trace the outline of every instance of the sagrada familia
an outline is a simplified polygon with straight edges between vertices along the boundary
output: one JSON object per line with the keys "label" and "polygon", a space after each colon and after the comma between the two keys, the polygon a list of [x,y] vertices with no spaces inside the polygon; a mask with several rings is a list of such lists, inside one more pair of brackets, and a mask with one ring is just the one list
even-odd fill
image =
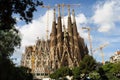
{"label": "sagrada familia", "polygon": [[84,56],[88,54],[88,50],[87,46],[84,41],[84,40],[79,34],[77,28],[75,16],[74,10],[72,10],[72,17],[71,19],[70,9],[68,9],[68,23],[67,30],[65,26],[66,25],[62,25],[62,20],[60,12],[60,9],[58,9],[58,17],[56,21],[56,14],[55,9],[53,10],[54,18],[52,24],[52,29],[50,35],[50,39],[46,40],[40,39],[37,40],[35,45],[26,47],[25,52],[22,56],[21,65],[24,66],[28,67],[32,69],[32,73],[39,75],[46,75],[50,73],[55,71],[55,70],[64,66],[66,66],[70,68],[72,68],[76,66],[79,66],[79,62],[83,59]]}

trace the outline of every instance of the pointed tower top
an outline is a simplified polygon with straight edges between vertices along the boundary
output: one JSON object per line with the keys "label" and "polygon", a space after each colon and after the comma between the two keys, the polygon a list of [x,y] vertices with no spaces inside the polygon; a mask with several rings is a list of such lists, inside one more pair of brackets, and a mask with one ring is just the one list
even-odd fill
{"label": "pointed tower top", "polygon": [[70,17],[70,4],[68,7],[68,17]]}
{"label": "pointed tower top", "polygon": [[60,11],[60,4],[58,4],[58,17],[60,17],[61,16]]}
{"label": "pointed tower top", "polygon": [[55,23],[56,19],[56,11],[57,10],[53,9],[53,20]]}
{"label": "pointed tower top", "polygon": [[73,8],[72,13],[73,19],[73,23],[76,22],[75,17],[75,13]]}

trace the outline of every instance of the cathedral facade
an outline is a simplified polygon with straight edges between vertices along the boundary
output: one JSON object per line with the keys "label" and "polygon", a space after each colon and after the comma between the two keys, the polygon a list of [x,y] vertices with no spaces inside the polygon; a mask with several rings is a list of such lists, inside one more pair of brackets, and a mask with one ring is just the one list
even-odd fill
{"label": "cathedral facade", "polygon": [[53,72],[57,69],[64,66],[69,66],[67,67],[72,68],[76,66],[79,66],[79,62],[81,61],[84,56],[84,55],[88,54],[88,49],[86,45],[85,44],[84,40],[79,34],[77,28],[75,16],[74,10],[72,10],[72,17],[74,18],[71,18],[70,9],[68,9],[68,24],[67,29],[63,23],[62,25],[62,20],[60,12],[60,9],[58,9],[58,17],[56,20],[56,16],[55,9],[53,10],[54,18],[52,24],[52,29],[50,34],[50,38],[49,40],[45,40],[39,39],[37,40],[35,45],[34,46],[30,46],[26,47],[25,52],[22,57],[21,64],[21,65],[26,66],[30,68],[31,68],[33,73],[40,73],[44,75],[46,75],[48,73]]}
{"label": "cathedral facade", "polygon": [[71,68],[75,66],[79,66],[79,63],[84,56],[84,55],[88,54],[88,50],[86,44],[85,46],[84,40],[79,34],[77,30],[77,26],[76,23],[74,9],[72,12],[73,21],[72,19],[71,21],[70,10],[68,10],[68,23],[67,30],[64,25],[64,24],[62,25],[61,17],[60,15],[60,11],[57,12],[59,13],[58,16],[57,22],[56,24],[55,9],[54,11],[54,19],[52,25],[52,30],[50,36],[50,61],[51,59],[50,64],[52,69],[56,69],[61,67],[62,66],[67,66]]}

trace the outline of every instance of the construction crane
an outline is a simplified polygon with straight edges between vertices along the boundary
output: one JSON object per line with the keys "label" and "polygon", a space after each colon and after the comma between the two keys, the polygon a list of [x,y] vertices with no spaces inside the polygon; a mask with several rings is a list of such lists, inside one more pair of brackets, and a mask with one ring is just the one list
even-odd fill
{"label": "construction crane", "polygon": [[93,57],[92,46],[92,41],[90,35],[91,28],[89,27],[82,27],[82,29],[86,29],[88,32],[88,39],[90,47],[90,52]]}
{"label": "construction crane", "polygon": [[70,7],[75,6],[80,6],[80,4],[56,4],[58,5],[54,5],[59,8],[60,7],[62,7],[62,17],[64,17],[64,7],[68,7],[68,11],[70,12]]}
{"label": "construction crane", "polygon": [[107,43],[100,45],[99,47],[92,51],[95,52],[98,50],[100,50],[102,58],[102,64],[104,65],[105,64],[104,57],[103,48],[107,46],[109,44]]}
{"label": "construction crane", "polygon": [[54,6],[48,6],[44,5],[40,6],[43,8],[47,8],[48,10],[47,16],[47,20],[46,33],[46,37],[48,41],[48,36],[49,32],[48,28],[49,26],[49,10],[50,8],[54,8],[58,7],[58,11],[59,11],[58,15],[61,15],[59,14],[60,12],[60,7],[62,7],[62,13],[63,23],[63,27],[65,30],[64,19],[64,8],[65,6],[68,7],[69,14],[70,16],[70,7],[73,6],[80,6],[80,4],[58,4]]}
{"label": "construction crane", "polygon": [[51,6],[42,5],[41,7],[43,8],[47,8],[48,10],[47,16],[47,20],[46,31],[46,37],[48,41],[48,37],[49,31],[48,29],[49,25],[49,10],[51,7]]}
{"label": "construction crane", "polygon": [[80,4],[57,4],[58,10],[61,11],[59,10],[61,6],[62,8],[62,13],[63,25],[63,29],[65,30],[64,17],[64,7],[68,7],[68,16],[70,16],[70,7],[73,6],[80,6]]}

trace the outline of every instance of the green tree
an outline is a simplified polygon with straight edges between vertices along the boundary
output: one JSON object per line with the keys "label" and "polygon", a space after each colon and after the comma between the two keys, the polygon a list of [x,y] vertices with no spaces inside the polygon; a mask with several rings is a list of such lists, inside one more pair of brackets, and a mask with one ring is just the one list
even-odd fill
{"label": "green tree", "polygon": [[98,71],[98,72],[100,75],[100,80],[109,80],[105,72],[101,66]]}
{"label": "green tree", "polygon": [[87,77],[89,73],[95,70],[96,66],[96,62],[92,56],[86,55],[85,55],[83,59],[80,63],[79,67],[77,67],[73,68],[72,72],[73,70],[73,78],[77,80],[83,79],[83,80]]}
{"label": "green tree", "polygon": [[115,76],[120,79],[120,62],[116,62],[118,63],[114,63],[113,68],[111,71],[113,72],[114,76]]}
{"label": "green tree", "polygon": [[94,72],[89,73],[89,76],[91,80],[100,80],[100,76],[98,72],[96,71],[92,71]]}
{"label": "green tree", "polygon": [[74,67],[72,70],[73,74],[73,78],[77,80],[80,80],[80,76],[81,72],[79,67]]}
{"label": "green tree", "polygon": [[14,68],[14,72],[19,74],[12,74],[14,75],[16,80],[33,80],[33,77],[31,73],[30,74],[31,70],[29,68],[23,67],[16,67],[18,68]]}
{"label": "green tree", "polygon": [[50,78],[55,79],[64,78],[68,75],[71,76],[72,74],[72,70],[71,70],[67,67],[61,67],[61,68],[55,71],[54,73],[50,74]]}
{"label": "green tree", "polygon": [[107,63],[104,65],[102,67],[105,72],[105,73],[108,78],[108,79],[115,80],[119,80],[120,78],[120,69],[119,65],[120,67],[120,62],[116,62],[118,63]]}
{"label": "green tree", "polygon": [[[22,71],[23,68],[20,68],[16,67],[10,59],[10,57],[13,53],[16,47],[20,47],[20,44],[21,40],[19,31],[15,28],[15,24],[17,23],[15,18],[12,16],[16,14],[18,15],[20,20],[25,21],[27,23],[31,22],[33,18],[33,12],[36,11],[36,7],[43,4],[41,1],[37,0],[0,0],[0,80],[19,80],[18,78],[19,76],[20,80],[29,80],[25,78],[29,76],[26,75],[21,76],[21,74],[29,74],[25,71]],[[17,74],[19,75],[14,75]],[[16,76],[18,77],[15,77]],[[23,78],[20,78],[21,77]]]}
{"label": "green tree", "polygon": [[114,65],[113,63],[106,63],[106,64],[102,66],[103,70],[106,72],[112,72]]}
{"label": "green tree", "polygon": [[42,5],[43,3],[41,1],[37,0],[0,0],[0,30],[4,30],[8,29],[8,30],[12,28],[16,22],[15,18],[13,16],[14,14],[18,14],[20,19],[25,21],[27,23],[31,22],[31,21],[33,17],[33,12],[36,11],[36,6]]}
{"label": "green tree", "polygon": [[95,70],[96,66],[96,62],[92,56],[86,55],[85,56],[81,62],[80,63],[80,70],[83,75],[84,73],[84,77],[88,76],[86,75],[88,74],[94,70]]}
{"label": "green tree", "polygon": [[38,0],[0,0],[0,54],[2,57],[6,57],[12,54],[14,50],[15,47],[20,45],[20,37],[19,32],[15,27],[14,25],[16,24],[16,20],[13,16],[13,15],[18,14],[20,19],[26,22],[27,23],[31,22],[31,21],[33,17],[33,12],[36,11],[36,6],[43,5],[41,4],[43,3]]}
{"label": "green tree", "polygon": [[14,63],[13,65],[13,63],[9,58],[7,59],[7,58],[2,61],[1,62],[3,65],[0,66],[0,74],[1,72],[0,76],[0,80],[33,80],[33,77],[31,73],[29,72],[32,71],[28,68],[22,67],[16,67]]}
{"label": "green tree", "polygon": [[11,29],[7,31],[1,30],[0,31],[0,55],[3,59],[4,58],[11,56],[14,51],[15,47],[19,47],[20,45],[21,37],[20,39],[19,32],[14,30],[15,29]]}

